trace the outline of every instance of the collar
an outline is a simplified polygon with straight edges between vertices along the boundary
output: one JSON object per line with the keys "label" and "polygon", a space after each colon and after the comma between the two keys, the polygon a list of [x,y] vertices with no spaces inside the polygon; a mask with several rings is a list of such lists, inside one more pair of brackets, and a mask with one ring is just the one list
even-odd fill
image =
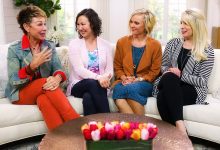
{"label": "collar", "polygon": [[[29,48],[30,50],[30,43],[27,35],[24,34],[22,38],[22,50],[28,49]],[[41,46],[42,42],[41,40],[39,44],[40,44]]]}

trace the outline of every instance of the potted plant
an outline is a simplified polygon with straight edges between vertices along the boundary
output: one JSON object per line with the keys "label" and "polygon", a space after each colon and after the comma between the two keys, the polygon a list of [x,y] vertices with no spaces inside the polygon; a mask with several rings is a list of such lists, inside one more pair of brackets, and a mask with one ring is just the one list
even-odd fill
{"label": "potted plant", "polygon": [[56,10],[60,10],[61,9],[60,0],[14,0],[15,7],[16,6],[18,7],[23,5],[27,6],[32,4],[33,5],[37,6],[43,10],[44,10],[47,16],[47,17],[51,17],[49,16],[54,13]]}

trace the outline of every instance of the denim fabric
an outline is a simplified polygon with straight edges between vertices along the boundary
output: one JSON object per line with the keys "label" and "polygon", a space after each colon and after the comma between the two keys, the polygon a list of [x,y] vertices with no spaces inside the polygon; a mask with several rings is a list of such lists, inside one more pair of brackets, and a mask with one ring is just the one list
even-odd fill
{"label": "denim fabric", "polygon": [[[22,68],[30,64],[30,63],[32,59],[32,54],[30,50],[30,48],[22,49],[21,41],[16,41],[9,46],[7,59],[8,77],[9,80],[6,87],[5,94],[11,101],[15,101],[19,99],[19,90],[30,82],[30,80],[28,77],[23,79],[20,79],[18,75],[18,71]],[[46,62],[39,67],[41,77],[45,78],[51,76],[57,71],[62,71],[64,72],[59,59],[55,50],[55,44],[51,42],[46,40],[42,42],[41,49],[42,49],[47,46],[52,49],[52,57],[50,61]]]}
{"label": "denim fabric", "polygon": [[121,83],[116,84],[113,90],[113,96],[112,96],[114,100],[121,99],[130,99],[135,101],[141,104],[142,105],[146,105],[147,101],[147,98],[151,96],[152,90],[153,85],[150,83],[146,81],[138,81],[140,82],[135,82],[130,84],[124,85]]}

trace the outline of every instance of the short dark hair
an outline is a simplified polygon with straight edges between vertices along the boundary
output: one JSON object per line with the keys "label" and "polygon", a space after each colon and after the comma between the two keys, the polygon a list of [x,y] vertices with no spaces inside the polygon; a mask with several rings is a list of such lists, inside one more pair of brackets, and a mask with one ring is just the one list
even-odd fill
{"label": "short dark hair", "polygon": [[[75,28],[77,32],[77,23],[78,19],[80,16],[84,16],[87,17],[90,23],[90,26],[93,32],[96,37],[100,35],[102,32],[101,25],[102,27],[102,22],[99,16],[98,15],[93,9],[89,8],[88,9],[84,9],[80,12],[77,15],[75,23]],[[82,37],[78,31],[79,37],[79,38],[83,38]]]}
{"label": "short dark hair", "polygon": [[46,14],[43,10],[36,6],[35,6],[32,5],[28,6],[23,9],[18,13],[17,17],[17,21],[24,34],[27,34],[27,31],[24,29],[23,24],[25,23],[29,24],[30,22],[31,24],[32,18],[37,17],[42,17],[47,18]]}

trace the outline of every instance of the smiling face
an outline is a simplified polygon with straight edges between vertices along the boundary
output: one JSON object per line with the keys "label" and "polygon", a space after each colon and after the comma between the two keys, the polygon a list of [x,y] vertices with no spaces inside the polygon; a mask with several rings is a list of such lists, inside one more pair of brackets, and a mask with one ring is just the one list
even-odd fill
{"label": "smiling face", "polygon": [[181,33],[184,39],[192,39],[193,33],[192,29],[190,25],[183,21],[180,22],[180,27]]}
{"label": "smiling face", "polygon": [[92,35],[93,35],[93,32],[91,28],[90,23],[87,17],[83,15],[79,17],[77,21],[77,30],[79,33],[83,38],[87,38]]}
{"label": "smiling face", "polygon": [[40,41],[45,39],[46,37],[46,33],[47,29],[46,24],[46,18],[42,17],[33,17],[31,21],[32,22],[28,24],[24,24],[24,29],[27,31],[28,35],[29,36],[35,40],[39,40]]}
{"label": "smiling face", "polygon": [[145,34],[145,29],[144,20],[144,16],[140,14],[141,15],[136,15],[132,16],[130,21],[129,24],[130,30],[132,33],[132,35],[136,35]]}

